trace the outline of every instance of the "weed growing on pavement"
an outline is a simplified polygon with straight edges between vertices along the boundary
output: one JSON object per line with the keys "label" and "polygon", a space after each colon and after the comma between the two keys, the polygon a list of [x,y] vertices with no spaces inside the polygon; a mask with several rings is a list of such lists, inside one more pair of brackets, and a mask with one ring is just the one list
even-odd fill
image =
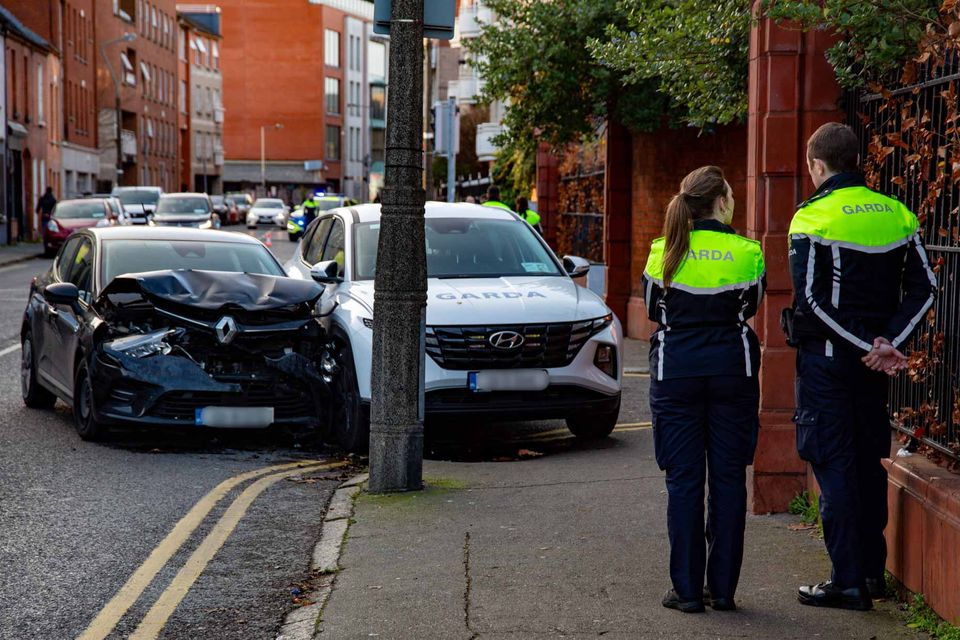
{"label": "weed growing on pavement", "polygon": [[450,478],[430,477],[424,477],[424,489],[417,491],[396,492],[381,494],[373,494],[365,491],[357,496],[357,501],[383,505],[389,505],[412,503],[419,499],[428,498],[454,491],[466,489],[467,485],[462,481]]}
{"label": "weed growing on pavement", "polygon": [[820,519],[819,502],[819,496],[815,494],[812,497],[808,491],[803,491],[792,499],[788,506],[789,513],[800,516],[802,522],[807,525],[816,525],[818,537],[823,538],[823,527]]}
{"label": "weed growing on pavement", "polygon": [[922,594],[913,594],[912,602],[907,605],[907,627],[928,633],[936,640],[960,640],[960,628],[945,621],[936,614],[926,603]]}

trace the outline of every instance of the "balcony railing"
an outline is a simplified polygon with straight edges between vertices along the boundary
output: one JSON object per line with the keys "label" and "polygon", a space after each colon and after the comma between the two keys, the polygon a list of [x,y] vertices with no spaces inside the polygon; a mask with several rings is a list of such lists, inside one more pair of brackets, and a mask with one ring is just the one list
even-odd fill
{"label": "balcony railing", "polygon": [[493,139],[502,132],[502,125],[495,123],[483,123],[478,125],[476,137],[476,151],[479,161],[490,161],[494,160],[498,147],[493,143]]}

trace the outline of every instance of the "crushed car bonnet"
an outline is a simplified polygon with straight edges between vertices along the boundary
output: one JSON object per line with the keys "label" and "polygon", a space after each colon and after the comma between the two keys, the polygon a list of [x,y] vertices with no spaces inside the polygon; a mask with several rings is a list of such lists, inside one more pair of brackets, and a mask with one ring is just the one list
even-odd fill
{"label": "crushed car bonnet", "polygon": [[164,270],[118,276],[103,290],[99,298],[102,301],[114,294],[139,293],[149,299],[183,305],[203,310],[215,311],[227,305],[249,311],[258,311],[284,308],[305,303],[312,304],[321,296],[324,288],[315,282],[267,275],[229,272],[193,270]]}

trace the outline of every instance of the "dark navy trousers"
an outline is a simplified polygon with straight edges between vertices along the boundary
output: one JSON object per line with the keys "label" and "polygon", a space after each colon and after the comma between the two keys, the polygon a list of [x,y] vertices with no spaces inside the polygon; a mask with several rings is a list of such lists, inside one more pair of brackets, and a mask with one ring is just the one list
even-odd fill
{"label": "dark navy trousers", "polygon": [[891,443],[889,415],[887,409],[888,379],[886,375],[869,370],[855,354],[829,357],[800,350],[797,359],[797,410],[794,418],[797,430],[797,446],[800,457],[811,464],[821,492],[819,505],[826,546],[833,564],[832,581],[843,588],[863,586],[866,578],[883,579],[886,556],[886,544],[883,532],[887,522],[887,473],[880,460],[889,455]]}
{"label": "dark navy trousers", "polygon": [[[656,461],[665,472],[668,497],[668,531],[670,543],[670,573],[674,589],[682,599],[700,600],[705,578],[713,597],[734,597],[741,569],[746,508],[746,467],[752,462],[757,442],[759,393],[757,377],[735,376],[708,376],[651,381],[650,399],[653,421]],[[704,521],[705,482],[708,486],[706,528]]]}

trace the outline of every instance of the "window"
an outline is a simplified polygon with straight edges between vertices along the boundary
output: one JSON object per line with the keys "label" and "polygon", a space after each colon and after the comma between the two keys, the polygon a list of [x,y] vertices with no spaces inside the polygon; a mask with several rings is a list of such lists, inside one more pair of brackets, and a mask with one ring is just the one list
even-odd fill
{"label": "window", "polygon": [[82,238],[77,248],[75,255],[70,259],[70,263],[67,268],[67,280],[75,285],[80,292],[81,297],[88,302],[91,290],[93,265],[93,245],[88,239]]}
{"label": "window", "polygon": [[185,80],[180,80],[179,106],[181,113],[188,114],[187,107],[187,85]]}
{"label": "window", "polygon": [[375,41],[370,41],[368,45],[368,75],[371,82],[382,82],[386,80],[386,47],[383,42]]}
{"label": "window", "polygon": [[327,124],[326,129],[325,152],[325,158],[329,160],[339,160],[341,152],[341,127]]}
{"label": "window", "polygon": [[324,40],[324,52],[326,65],[336,67],[340,67],[340,33],[326,28]]}
{"label": "window", "polygon": [[125,52],[120,52],[124,82],[130,86],[136,86],[137,83],[134,63],[136,55],[132,49],[129,49]]}
{"label": "window", "polygon": [[137,14],[135,0],[114,0],[114,13],[130,23],[135,23]]}
{"label": "window", "polygon": [[339,79],[327,77],[325,80],[325,96],[326,112],[329,114],[340,114],[340,83]]}
{"label": "window", "polygon": [[336,261],[339,267],[339,276],[344,276],[344,230],[342,222],[336,218],[324,248],[321,261]]}
{"label": "window", "polygon": [[37,63],[37,120],[38,124],[43,125],[45,124],[44,98],[44,82],[43,63]]}
{"label": "window", "polygon": [[198,37],[193,39],[194,45],[194,49],[196,50],[195,61],[195,65],[201,65],[205,64],[205,60],[207,53],[207,49],[202,39]]}
{"label": "window", "polygon": [[212,50],[212,65],[214,69],[219,70],[220,68],[220,52],[218,43],[212,42],[211,48]]}
{"label": "window", "polygon": [[308,265],[312,266],[321,261],[323,246],[334,218],[328,217],[319,221],[315,226],[315,230],[305,245],[303,259]]}
{"label": "window", "polygon": [[380,85],[373,85],[370,89],[370,116],[371,120],[375,120],[384,121],[386,116],[386,90],[384,86]]}
{"label": "window", "polygon": [[149,70],[147,63],[141,61],[140,64],[141,74],[144,82],[148,84],[152,82],[152,76]]}

